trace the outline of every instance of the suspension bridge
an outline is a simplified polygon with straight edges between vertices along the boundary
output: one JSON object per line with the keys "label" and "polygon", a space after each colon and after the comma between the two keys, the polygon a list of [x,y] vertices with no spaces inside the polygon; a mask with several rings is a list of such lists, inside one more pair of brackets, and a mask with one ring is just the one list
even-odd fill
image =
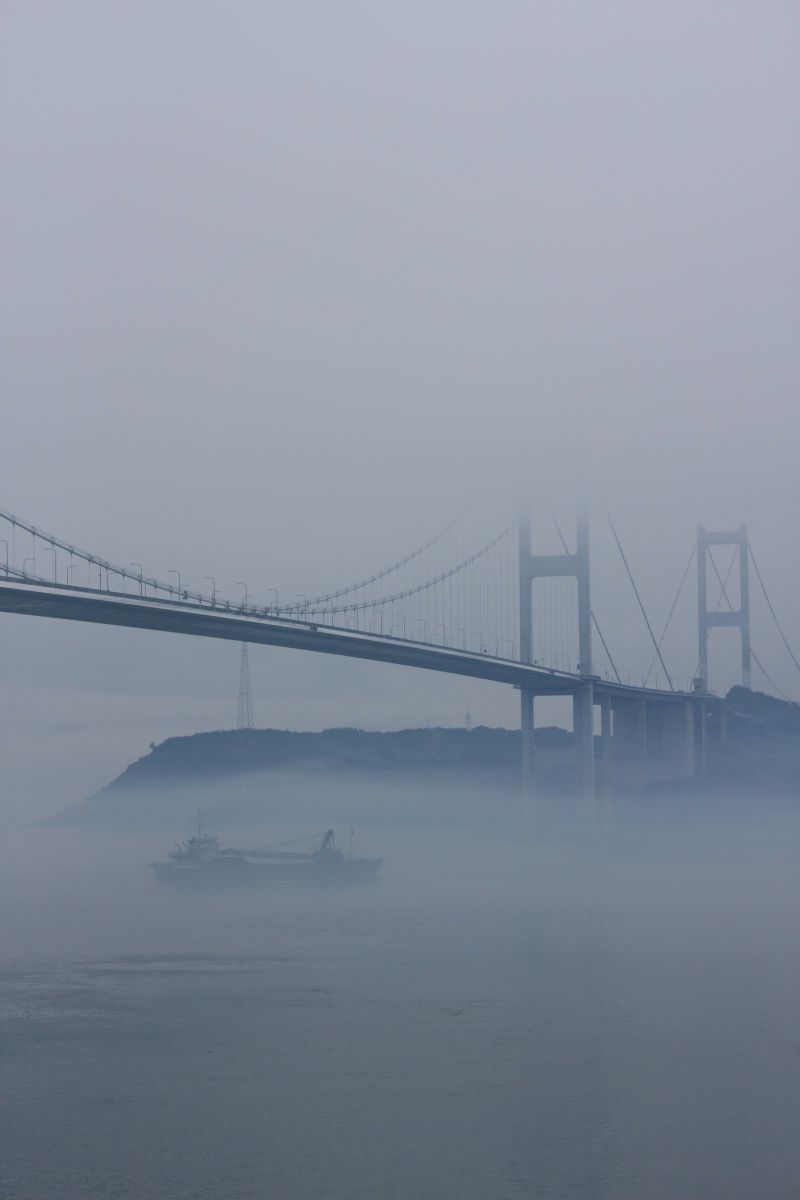
{"label": "suspension bridge", "polygon": [[[506,684],[520,690],[522,788],[532,794],[536,780],[535,707],[536,697],[572,696],[576,784],[587,800],[618,786],[638,787],[649,781],[686,778],[704,772],[707,711],[714,698],[708,687],[708,640],[713,628],[736,627],[741,639],[743,684],[750,686],[751,659],[767,675],[752,646],[750,631],[749,568],[751,562],[786,650],[800,671],[742,526],[733,532],[710,532],[700,528],[660,637],[656,635],[618,532],[609,514],[609,525],[654,651],[647,671],[619,670],[591,602],[588,518],[578,515],[573,550],[554,515],[549,512],[550,540],[534,537],[529,513],[477,542],[461,521],[450,524],[412,552],[354,582],[317,595],[296,594],[294,601],[281,604],[279,591],[270,588],[271,603],[256,603],[245,584],[235,601],[222,595],[212,574],[202,578],[212,586],[202,592],[185,586],[177,569],[169,581],[146,574],[138,561],[123,565],[71,543],[0,508],[0,612],[221,639],[358,658]],[[698,588],[698,659],[693,678],[679,681],[670,673],[662,647],[695,558]],[[720,546],[732,547],[731,561],[723,574],[713,553]],[[716,581],[716,605],[710,608],[708,564]],[[730,577],[737,559],[739,568],[735,592]],[[595,660],[594,635],[603,650]]]}

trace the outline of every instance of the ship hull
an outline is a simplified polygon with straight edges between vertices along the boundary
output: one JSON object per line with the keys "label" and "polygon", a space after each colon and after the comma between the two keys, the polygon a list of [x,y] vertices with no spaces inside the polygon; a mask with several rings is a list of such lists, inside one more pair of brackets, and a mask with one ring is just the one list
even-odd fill
{"label": "ship hull", "polygon": [[252,863],[243,858],[231,856],[200,863],[184,864],[161,862],[149,864],[157,881],[184,886],[242,886],[277,884],[323,885],[360,884],[374,882],[383,859],[346,859],[335,862],[304,862]]}

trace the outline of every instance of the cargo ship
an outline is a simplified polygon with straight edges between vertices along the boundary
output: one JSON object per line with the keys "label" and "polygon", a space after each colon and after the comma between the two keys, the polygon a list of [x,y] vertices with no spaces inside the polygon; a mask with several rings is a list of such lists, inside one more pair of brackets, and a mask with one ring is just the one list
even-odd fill
{"label": "cargo ship", "polygon": [[168,852],[168,861],[150,863],[156,879],[163,882],[198,884],[302,883],[306,884],[361,883],[373,881],[383,860],[353,857],[352,852],[346,856],[336,847],[334,829],[327,830],[320,840],[318,834],[313,840],[320,843],[315,849],[305,852],[274,847],[250,849],[223,848],[220,838],[209,834],[203,823],[198,823],[197,833]]}

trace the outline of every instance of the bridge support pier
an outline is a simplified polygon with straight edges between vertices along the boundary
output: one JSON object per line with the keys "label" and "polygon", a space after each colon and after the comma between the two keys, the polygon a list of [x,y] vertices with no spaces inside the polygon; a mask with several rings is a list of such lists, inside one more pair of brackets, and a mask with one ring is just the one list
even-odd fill
{"label": "bridge support pier", "polygon": [[601,724],[599,778],[596,782],[599,786],[598,790],[603,799],[609,799],[613,794],[613,762],[614,764],[612,733],[612,715],[611,700],[607,694],[599,698]]}
{"label": "bridge support pier", "polygon": [[534,794],[535,721],[534,708],[535,693],[531,689],[520,688],[520,714],[521,718],[520,731],[521,753],[521,782],[523,797],[532,798]]}
{"label": "bridge support pier", "polygon": [[692,778],[695,769],[694,724],[691,700],[677,701],[647,704],[647,778],[650,783]]}
{"label": "bridge support pier", "polygon": [[593,684],[588,680],[573,696],[573,721],[578,787],[582,800],[588,805],[593,805],[595,798],[595,776],[593,714]]}
{"label": "bridge support pier", "polygon": [[613,751],[615,776],[624,787],[637,788],[645,785],[648,778],[647,745],[647,717],[645,700],[628,699],[615,702],[613,709]]}
{"label": "bridge support pier", "polygon": [[697,774],[697,750],[695,730],[694,706],[691,700],[686,700],[683,705],[683,732],[685,751],[684,765],[688,778]]}
{"label": "bridge support pier", "polygon": [[694,773],[697,778],[706,774],[706,704],[702,698],[692,703],[693,742],[694,746]]}
{"label": "bridge support pier", "polygon": [[[622,699],[613,701],[612,771],[615,782],[628,789],[638,789],[651,782],[665,782],[689,779],[704,772],[705,741],[704,724],[705,703],[686,697],[667,700]],[[602,739],[601,760],[605,766],[605,731]]]}

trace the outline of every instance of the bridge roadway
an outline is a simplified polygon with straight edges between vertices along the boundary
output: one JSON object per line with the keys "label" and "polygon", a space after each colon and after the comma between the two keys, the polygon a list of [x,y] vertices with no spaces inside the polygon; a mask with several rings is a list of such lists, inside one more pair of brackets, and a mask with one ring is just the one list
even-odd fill
{"label": "bridge roadway", "polygon": [[474,652],[385,635],[366,633],[301,619],[256,615],[236,609],[198,605],[183,601],[133,597],[125,593],[68,587],[61,584],[0,581],[0,612],[221,639],[316,652],[437,671],[511,685],[538,695],[575,695],[591,678],[594,698],[613,700],[687,701],[689,694],[616,683],[599,677],[587,677]]}

